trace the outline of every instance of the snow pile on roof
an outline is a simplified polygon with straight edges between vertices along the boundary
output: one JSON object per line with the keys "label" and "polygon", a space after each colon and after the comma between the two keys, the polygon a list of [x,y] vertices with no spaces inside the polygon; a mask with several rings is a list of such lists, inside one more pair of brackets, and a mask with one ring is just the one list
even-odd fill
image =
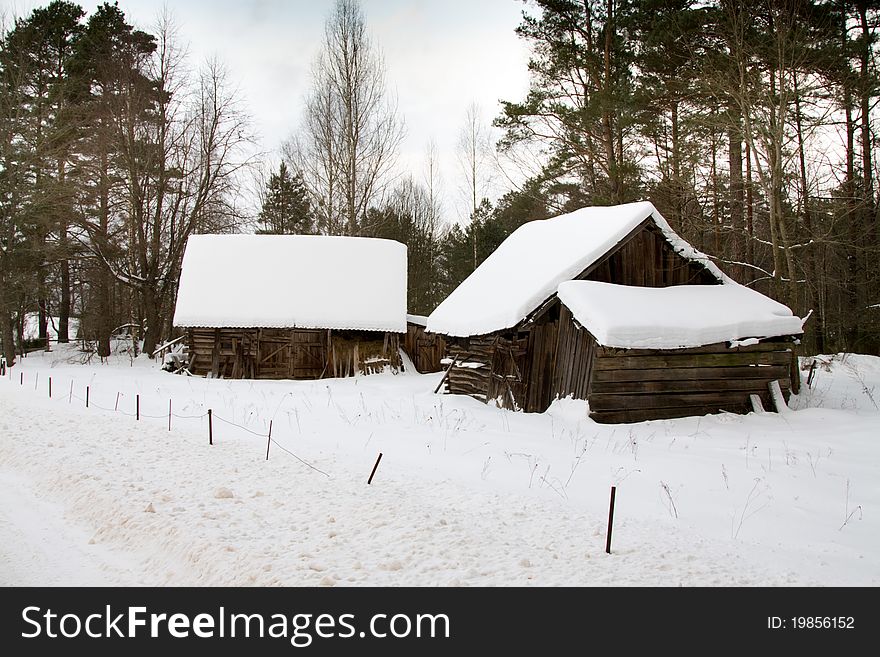
{"label": "snow pile on roof", "polygon": [[513,327],[555,293],[559,284],[575,277],[598,260],[650,216],[674,249],[685,258],[700,262],[722,282],[730,280],[703,255],[678,236],[650,202],[640,202],[608,207],[588,207],[555,218],[529,222],[518,228],[429,316],[427,331],[456,336],[479,335]]}
{"label": "snow pile on roof", "polygon": [[406,332],[407,253],[404,245],[391,240],[347,237],[254,235],[197,235],[189,238],[183,260],[174,324],[183,327],[203,327],[349,329]]}
{"label": "snow pile on roof", "polygon": [[571,311],[576,320],[594,336],[600,345],[623,348],[650,348],[665,349],[693,347],[727,341],[797,334],[802,333],[802,320],[792,314],[789,308],[755,291],[735,283],[719,285],[687,285],[656,288],[625,286],[593,281],[567,281],[558,287],[558,297]]}

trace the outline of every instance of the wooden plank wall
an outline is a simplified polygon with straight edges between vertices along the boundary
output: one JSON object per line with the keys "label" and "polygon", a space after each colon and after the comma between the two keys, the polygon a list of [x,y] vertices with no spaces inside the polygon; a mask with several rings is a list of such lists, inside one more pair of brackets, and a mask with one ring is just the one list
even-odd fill
{"label": "wooden plank wall", "polygon": [[599,422],[633,422],[645,420],[700,415],[722,411],[745,413],[750,411],[749,394],[758,394],[767,409],[772,407],[768,389],[768,382],[779,380],[787,400],[791,389],[790,367],[793,342],[778,338],[747,347],[728,348],[725,342],[697,348],[672,350],[629,350],[597,347],[589,391],[590,417]]}
{"label": "wooden plank wall", "polygon": [[399,337],[394,333],[317,330],[279,329],[191,328],[187,331],[187,343],[191,357],[190,371],[197,375],[239,379],[317,379],[338,376],[351,376],[358,372],[369,373],[382,370],[386,366],[400,368]]}
{"label": "wooden plank wall", "polygon": [[589,396],[593,363],[597,346],[594,338],[589,332],[580,328],[574,323],[572,315],[568,308],[563,305],[560,310],[556,363],[551,383],[551,399],[570,397],[577,399],[587,400]]}
{"label": "wooden plank wall", "polygon": [[[527,395],[523,409],[527,412],[542,412],[547,409],[555,397],[553,383],[558,367],[564,367],[571,361],[567,352],[558,352],[558,344],[560,323],[558,319],[549,319],[552,315],[548,313],[543,321],[534,325],[528,333],[528,350],[526,374],[527,380]],[[563,355],[562,361],[557,361],[557,352]]]}
{"label": "wooden plank wall", "polygon": [[[447,391],[452,394],[464,394],[485,402],[489,399],[488,395],[490,382],[492,364],[494,359],[497,335],[466,338],[447,337],[447,353],[450,358],[454,358],[457,364],[451,369],[447,378]],[[478,363],[481,367],[472,367]]]}
{"label": "wooden plank wall", "polygon": [[499,407],[511,410],[526,410],[526,395],[528,383],[527,360],[529,345],[528,335],[504,335],[496,334],[494,343],[495,347],[488,380],[488,389],[487,400],[494,400]]}
{"label": "wooden plank wall", "polygon": [[417,371],[421,373],[431,373],[440,371],[444,368],[441,363],[446,351],[446,341],[442,335],[426,332],[424,326],[408,322],[407,331],[404,340],[404,349],[412,361]]}
{"label": "wooden plank wall", "polygon": [[655,226],[650,223],[609,256],[589,268],[577,278],[581,279],[635,286],[654,287],[689,284],[718,284],[718,280],[702,265],[688,260],[677,254]]}

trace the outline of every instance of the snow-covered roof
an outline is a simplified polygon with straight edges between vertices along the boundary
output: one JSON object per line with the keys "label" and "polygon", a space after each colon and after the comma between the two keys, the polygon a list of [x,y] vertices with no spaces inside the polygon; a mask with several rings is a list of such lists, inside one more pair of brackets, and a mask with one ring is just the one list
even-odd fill
{"label": "snow-covered roof", "polygon": [[348,237],[255,235],[197,235],[189,238],[183,260],[174,324],[183,327],[203,327],[349,329],[406,332],[407,254],[405,245],[392,240]]}
{"label": "snow-covered roof", "polygon": [[626,286],[594,281],[567,281],[558,286],[559,299],[572,313],[575,319],[594,336],[599,344],[607,347],[663,349],[694,347],[722,342],[797,334],[802,333],[802,320],[794,315],[789,308],[756,291],[733,282],[719,285],[686,285],[656,288]]}
{"label": "snow-covered roof", "polygon": [[408,323],[423,327],[426,326],[428,317],[419,315],[408,314],[406,319]]}
{"label": "snow-covered roof", "polygon": [[559,284],[575,277],[601,258],[650,216],[677,253],[687,259],[700,262],[720,281],[730,281],[704,254],[699,252],[677,235],[649,201],[608,207],[588,207],[554,218],[526,223],[513,232],[429,317],[427,331],[455,336],[481,335],[513,327],[555,293]]}

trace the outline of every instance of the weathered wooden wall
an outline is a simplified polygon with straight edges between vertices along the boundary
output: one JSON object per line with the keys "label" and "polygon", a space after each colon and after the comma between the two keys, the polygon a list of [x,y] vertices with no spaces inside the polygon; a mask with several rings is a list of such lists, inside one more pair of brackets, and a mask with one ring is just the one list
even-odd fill
{"label": "weathered wooden wall", "polygon": [[489,336],[466,338],[447,337],[447,355],[455,361],[456,365],[452,367],[447,376],[447,389],[449,393],[468,395],[485,402],[489,400],[489,390],[492,364],[494,359],[495,349],[499,336],[493,334]]}
{"label": "weathered wooden wall", "polygon": [[777,379],[787,400],[791,389],[791,362],[794,343],[779,337],[750,346],[729,348],[725,342],[696,348],[672,350],[643,350],[596,347],[589,395],[590,417],[599,422],[634,422],[643,420],[701,415],[722,411],[745,413],[751,411],[750,394],[758,394],[766,410],[773,409],[767,384]]}
{"label": "weathered wooden wall", "polygon": [[688,260],[676,253],[653,223],[649,222],[620,244],[607,255],[589,267],[576,278],[625,285],[649,287],[664,287],[674,285],[718,284],[719,282],[702,264]]}
{"label": "weathered wooden wall", "polygon": [[745,413],[751,411],[750,394],[757,394],[767,410],[773,409],[767,384],[778,379],[787,400],[792,389],[791,366],[796,343],[782,338],[770,339],[755,345],[729,348],[727,342],[689,349],[661,350],[616,349],[598,346],[592,335],[575,324],[568,309],[561,306],[559,319],[535,325],[530,331],[517,334],[496,334],[474,338],[450,340],[448,354],[458,362],[449,372],[447,383],[450,394],[465,394],[484,401],[493,401],[503,408],[543,413],[555,399],[569,396],[590,401],[590,418],[600,422],[615,423],[700,415],[722,411]]}
{"label": "weathered wooden wall", "polygon": [[555,350],[555,336],[556,322],[543,324],[527,332],[513,333],[498,333],[485,336],[463,339],[449,338],[447,345],[447,355],[456,361],[447,378],[447,391],[454,394],[465,394],[484,401],[492,401],[502,408],[529,412],[544,411],[549,404],[549,385],[552,363],[551,350]]}
{"label": "weathered wooden wall", "polygon": [[556,363],[553,373],[551,392],[552,399],[570,397],[585,400],[589,398],[593,364],[597,347],[596,341],[589,332],[577,327],[568,308],[562,305],[560,312]]}
{"label": "weathered wooden wall", "polygon": [[496,335],[488,382],[488,400],[494,400],[499,407],[511,410],[528,410],[526,406],[526,396],[529,378],[528,365],[527,361],[529,345],[528,334],[512,335]]}
{"label": "weathered wooden wall", "polygon": [[410,322],[407,326],[407,332],[404,339],[404,349],[419,373],[431,373],[440,371],[443,367],[441,363],[446,351],[446,341],[442,335],[426,332],[424,326]]}
{"label": "weathered wooden wall", "polygon": [[189,328],[187,332],[187,344],[190,355],[190,370],[193,374],[236,379],[246,378],[261,379],[314,379],[351,376],[357,373],[370,373],[383,370],[385,366],[400,367],[398,334],[377,332],[288,329]]}
{"label": "weathered wooden wall", "polygon": [[559,326],[558,312],[551,312],[544,315],[541,321],[533,325],[528,332],[528,348],[526,373],[527,379],[527,395],[522,407],[526,412],[541,412],[547,409],[554,398],[553,381],[555,370],[560,363],[557,359],[557,346]]}

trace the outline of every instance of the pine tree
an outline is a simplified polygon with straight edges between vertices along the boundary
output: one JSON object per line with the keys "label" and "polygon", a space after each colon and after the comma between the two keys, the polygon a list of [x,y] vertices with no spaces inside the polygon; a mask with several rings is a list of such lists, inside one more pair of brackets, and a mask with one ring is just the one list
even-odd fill
{"label": "pine tree", "polygon": [[282,161],[277,172],[271,174],[259,216],[259,225],[256,232],[260,234],[288,235],[295,234],[313,234],[314,224],[308,193],[301,175],[298,173],[291,175],[287,165]]}
{"label": "pine tree", "polygon": [[502,148],[529,142],[546,149],[550,157],[549,165],[564,175],[577,177],[595,203],[622,203],[636,199],[639,185],[638,172],[631,144],[634,121],[632,68],[634,49],[628,41],[625,28],[633,7],[625,0],[535,0],[541,15],[525,14],[516,32],[531,44],[533,56],[529,63],[531,83],[527,97],[521,102],[502,102],[503,113],[494,123],[506,131]]}
{"label": "pine tree", "polygon": [[27,296],[34,296],[39,312],[39,337],[45,344],[51,293],[49,279],[57,264],[61,264],[61,337],[66,339],[66,324],[70,303],[70,283],[67,265],[67,231],[72,203],[66,187],[65,172],[71,140],[72,123],[66,113],[67,101],[68,64],[82,29],[80,21],[85,13],[73,3],[56,0],[44,8],[35,9],[27,18],[18,20],[0,44],[0,70],[2,74],[2,144],[1,149],[4,195],[1,225],[4,238],[0,257],[1,319],[4,347],[12,354],[10,331],[11,313],[17,312],[19,327],[29,306]]}
{"label": "pine tree", "polygon": [[[89,312],[82,319],[89,336],[96,340],[99,356],[109,356],[112,330],[122,318],[114,302],[114,277],[124,264],[126,257],[126,239],[135,233],[126,230],[122,217],[115,210],[126,186],[143,186],[144,178],[134,179],[126,173],[127,165],[138,160],[144,144],[126,143],[129,135],[145,134],[139,129],[157,105],[156,87],[145,71],[145,65],[156,49],[156,39],[150,34],[134,29],[118,6],[104,3],[90,16],[70,66],[73,81],[72,98],[81,128],[77,145],[80,161],[78,168],[81,215],[78,220],[86,233],[93,257],[89,264],[86,306]],[[130,214],[135,214],[139,209],[131,206]]]}

